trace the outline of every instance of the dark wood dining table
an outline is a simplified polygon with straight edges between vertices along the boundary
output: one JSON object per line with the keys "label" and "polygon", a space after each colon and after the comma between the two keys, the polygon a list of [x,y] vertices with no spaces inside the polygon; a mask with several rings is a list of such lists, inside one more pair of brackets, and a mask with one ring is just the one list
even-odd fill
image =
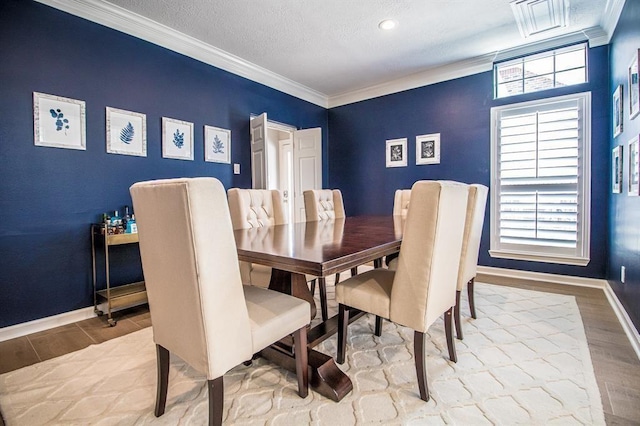
{"label": "dark wood dining table", "polygon": [[[239,260],[273,267],[269,288],[307,300],[311,305],[311,319],[315,317],[317,311],[313,296],[310,292],[305,274],[317,277],[328,277],[399,251],[402,238],[402,219],[398,216],[357,216],[327,221],[297,223],[238,230],[234,231]],[[348,376],[337,367],[332,357],[312,349],[317,345],[337,332],[337,319],[335,316],[311,327],[308,333],[310,387],[328,398],[338,401],[351,391],[353,386]],[[262,351],[259,355],[295,372],[292,339],[284,339]],[[352,311],[351,322],[363,314]]]}

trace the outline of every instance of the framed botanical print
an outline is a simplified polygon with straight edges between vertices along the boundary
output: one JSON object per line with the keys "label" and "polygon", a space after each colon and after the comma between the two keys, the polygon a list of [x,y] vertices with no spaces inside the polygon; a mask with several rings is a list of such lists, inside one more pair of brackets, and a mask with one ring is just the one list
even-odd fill
{"label": "framed botanical print", "polygon": [[86,109],[84,101],[36,92],[33,94],[34,116],[34,142],[36,146],[42,146],[82,150],[86,150]]}
{"label": "framed botanical print", "polygon": [[635,136],[628,144],[629,170],[628,185],[628,196],[640,196],[640,179],[639,146],[639,142],[640,136]]}
{"label": "framed botanical print", "polygon": [[146,157],[147,153],[146,122],[146,114],[134,112],[108,107],[106,107],[106,147],[107,153],[119,154]]}
{"label": "framed botanical print", "polygon": [[193,137],[193,123],[165,117],[162,117],[162,157],[167,158],[186,160],[194,160]]}
{"label": "framed botanical print", "polygon": [[401,138],[399,139],[386,140],[386,167],[407,167],[407,138]]}
{"label": "framed botanical print", "polygon": [[630,119],[634,118],[640,114],[640,87],[639,80],[638,63],[640,59],[640,48],[634,54],[634,56],[629,67],[628,74],[629,100],[629,111]]}
{"label": "framed botanical print", "polygon": [[214,162],[230,164],[231,162],[231,132],[230,130],[204,125],[204,141],[205,161],[210,162]]}
{"label": "framed botanical print", "polygon": [[623,96],[622,85],[619,85],[614,92],[613,97],[613,133],[613,137],[616,137],[622,133],[623,129]]}

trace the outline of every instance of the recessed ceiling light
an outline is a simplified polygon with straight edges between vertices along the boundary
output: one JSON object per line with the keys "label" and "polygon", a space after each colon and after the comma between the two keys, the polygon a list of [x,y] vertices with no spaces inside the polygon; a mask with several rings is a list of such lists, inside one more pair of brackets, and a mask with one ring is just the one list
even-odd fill
{"label": "recessed ceiling light", "polygon": [[391,19],[388,19],[381,21],[378,26],[380,29],[385,30],[390,30],[396,27],[397,25],[397,21]]}

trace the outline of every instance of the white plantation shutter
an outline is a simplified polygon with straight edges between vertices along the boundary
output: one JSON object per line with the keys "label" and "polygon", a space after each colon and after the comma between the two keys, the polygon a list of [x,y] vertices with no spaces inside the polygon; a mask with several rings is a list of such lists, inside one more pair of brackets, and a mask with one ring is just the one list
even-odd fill
{"label": "white plantation shutter", "polygon": [[492,176],[492,235],[491,256],[574,264],[587,264],[589,251],[589,173],[590,97],[587,93],[493,108],[492,113]]}

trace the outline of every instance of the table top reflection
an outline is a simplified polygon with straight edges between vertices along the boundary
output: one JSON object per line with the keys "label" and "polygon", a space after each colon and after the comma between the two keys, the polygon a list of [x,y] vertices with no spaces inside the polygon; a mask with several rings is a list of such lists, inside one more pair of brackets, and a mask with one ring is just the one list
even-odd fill
{"label": "table top reflection", "polygon": [[244,261],[266,265],[277,269],[323,277],[349,269],[400,250],[403,222],[400,216],[356,216],[328,221],[306,222],[257,228],[234,230],[239,259]]}

